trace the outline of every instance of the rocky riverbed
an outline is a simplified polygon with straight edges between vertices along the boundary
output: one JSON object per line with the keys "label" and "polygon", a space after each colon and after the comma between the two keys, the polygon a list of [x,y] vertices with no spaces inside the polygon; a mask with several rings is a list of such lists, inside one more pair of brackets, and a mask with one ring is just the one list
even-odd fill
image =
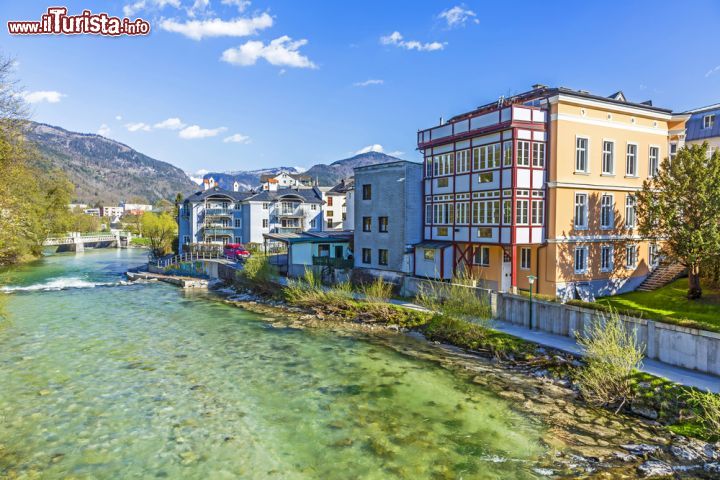
{"label": "rocky riverbed", "polygon": [[[506,359],[488,358],[450,346],[429,342],[398,343],[396,338],[385,345],[409,356],[434,362],[506,400],[520,413],[536,415],[549,427],[542,439],[550,452],[536,470],[538,475],[561,478],[660,478],[664,477],[687,478],[720,478],[720,443],[708,443],[674,434],[652,419],[634,417],[588,406],[579,397],[577,389],[567,379],[553,375],[547,365],[580,365],[577,359],[565,353],[538,347],[536,351],[540,362],[516,362]],[[268,300],[248,292],[239,293],[231,289],[220,289],[224,302],[265,315],[266,321],[278,328],[330,328],[339,335],[362,332],[377,341],[399,335],[417,337],[422,335],[398,327],[358,321],[350,322],[317,312],[309,312],[276,300]],[[507,461],[497,457],[496,462]]]}

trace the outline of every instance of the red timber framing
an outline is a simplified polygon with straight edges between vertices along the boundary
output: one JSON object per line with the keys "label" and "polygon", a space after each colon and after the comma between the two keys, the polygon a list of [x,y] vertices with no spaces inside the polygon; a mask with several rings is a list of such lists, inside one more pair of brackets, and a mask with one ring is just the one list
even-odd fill
{"label": "red timber framing", "polygon": [[[545,122],[516,120],[513,107],[519,107],[530,110],[542,110],[538,108],[519,104],[505,104],[497,107],[499,120],[502,120],[502,109],[510,108],[510,119],[478,129],[470,130],[455,134],[455,122],[451,123],[451,135],[421,143],[422,130],[418,132],[418,149],[423,152],[424,165],[423,184],[423,231],[425,240],[446,240],[448,237],[436,238],[435,209],[433,205],[430,210],[431,218],[427,221],[427,204],[435,205],[435,156],[434,147],[452,144],[452,149],[444,153],[452,153],[453,170],[451,174],[442,177],[452,178],[451,199],[441,203],[451,203],[453,207],[453,222],[447,221],[441,225],[453,230],[449,240],[453,243],[452,258],[454,272],[458,272],[463,267],[467,267],[469,272],[473,272],[474,262],[474,247],[479,246],[500,246],[510,259],[511,277],[511,287],[517,288],[517,249],[518,241],[517,230],[518,172],[519,168],[528,170],[529,174],[527,217],[527,223],[520,226],[528,229],[529,243],[538,243],[533,233],[532,214],[533,190],[538,190],[534,184],[534,171],[539,169],[547,170],[548,165],[549,137],[545,137],[544,163],[542,167],[533,166],[534,132],[547,132],[550,121],[549,111],[545,109]],[[476,200],[472,193],[479,191],[474,189],[474,176],[486,171],[498,171],[499,207],[499,223],[491,227],[497,229],[497,241],[493,242],[474,241],[472,233],[474,228],[486,226],[473,223],[473,205]],[[472,138],[499,132],[500,156],[498,168],[483,170],[474,170],[474,147]],[[457,221],[457,179],[458,175],[456,155],[458,151],[468,149],[469,170],[459,175],[468,175],[468,190],[460,193],[468,193],[469,198],[460,200],[468,203],[467,216],[467,223],[459,225]],[[518,167],[518,141],[527,139],[519,139],[518,130],[525,130],[533,132],[529,139],[528,166]],[[510,225],[504,224],[504,201],[509,199],[502,194],[507,190],[511,190]],[[504,142],[512,142],[512,162],[509,167],[504,164]],[[503,242],[502,233],[504,225],[510,227],[510,241]],[[458,149],[457,141],[469,140],[469,146]],[[467,227],[467,234],[459,238],[459,227]],[[441,255],[441,278],[444,278],[444,255]],[[503,186],[506,174],[511,176],[509,186]],[[541,228],[545,227],[548,215],[544,212]],[[546,192],[542,197],[545,209],[548,209]],[[511,132],[511,138],[504,137],[502,132]],[[428,196],[426,182],[430,183]]]}

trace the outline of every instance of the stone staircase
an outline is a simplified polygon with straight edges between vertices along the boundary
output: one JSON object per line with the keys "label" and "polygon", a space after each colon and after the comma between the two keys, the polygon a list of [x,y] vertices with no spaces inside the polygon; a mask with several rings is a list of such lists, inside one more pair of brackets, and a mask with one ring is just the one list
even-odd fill
{"label": "stone staircase", "polygon": [[652,291],[664,286],[682,276],[685,272],[685,267],[678,263],[664,263],[655,268],[637,288],[636,291]]}

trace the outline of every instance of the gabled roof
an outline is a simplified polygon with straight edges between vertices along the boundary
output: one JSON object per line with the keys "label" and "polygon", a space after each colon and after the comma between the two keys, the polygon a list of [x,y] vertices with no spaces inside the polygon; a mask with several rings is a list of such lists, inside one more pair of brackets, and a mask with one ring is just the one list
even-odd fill
{"label": "gabled roof", "polygon": [[623,92],[622,91],[618,91],[608,96],[608,98],[619,101],[623,102],[627,102],[626,98]]}
{"label": "gabled roof", "polygon": [[203,191],[199,191],[189,196],[185,201],[187,202],[194,203],[202,201],[211,196],[226,196],[235,201],[242,201],[252,196],[253,192],[241,191],[237,192],[226,190],[216,186]]}
{"label": "gabled roof", "polygon": [[344,194],[349,191],[354,189],[354,178],[350,177],[348,180],[344,179],[339,183],[325,193],[331,195],[334,194]]}
{"label": "gabled roof", "polygon": [[691,114],[698,113],[715,110],[720,110],[720,103],[716,103],[718,104],[714,104],[703,107],[701,107],[683,112],[684,113]]}

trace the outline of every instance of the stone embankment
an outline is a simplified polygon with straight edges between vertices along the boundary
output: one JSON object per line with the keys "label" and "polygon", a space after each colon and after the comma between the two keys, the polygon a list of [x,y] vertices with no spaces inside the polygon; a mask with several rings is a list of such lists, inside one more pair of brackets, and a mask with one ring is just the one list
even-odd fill
{"label": "stone embankment", "polygon": [[208,280],[204,279],[190,277],[176,276],[145,272],[129,272],[125,273],[131,282],[140,280],[151,281],[160,281],[179,286],[185,289],[194,288],[201,288],[206,289],[208,286]]}

